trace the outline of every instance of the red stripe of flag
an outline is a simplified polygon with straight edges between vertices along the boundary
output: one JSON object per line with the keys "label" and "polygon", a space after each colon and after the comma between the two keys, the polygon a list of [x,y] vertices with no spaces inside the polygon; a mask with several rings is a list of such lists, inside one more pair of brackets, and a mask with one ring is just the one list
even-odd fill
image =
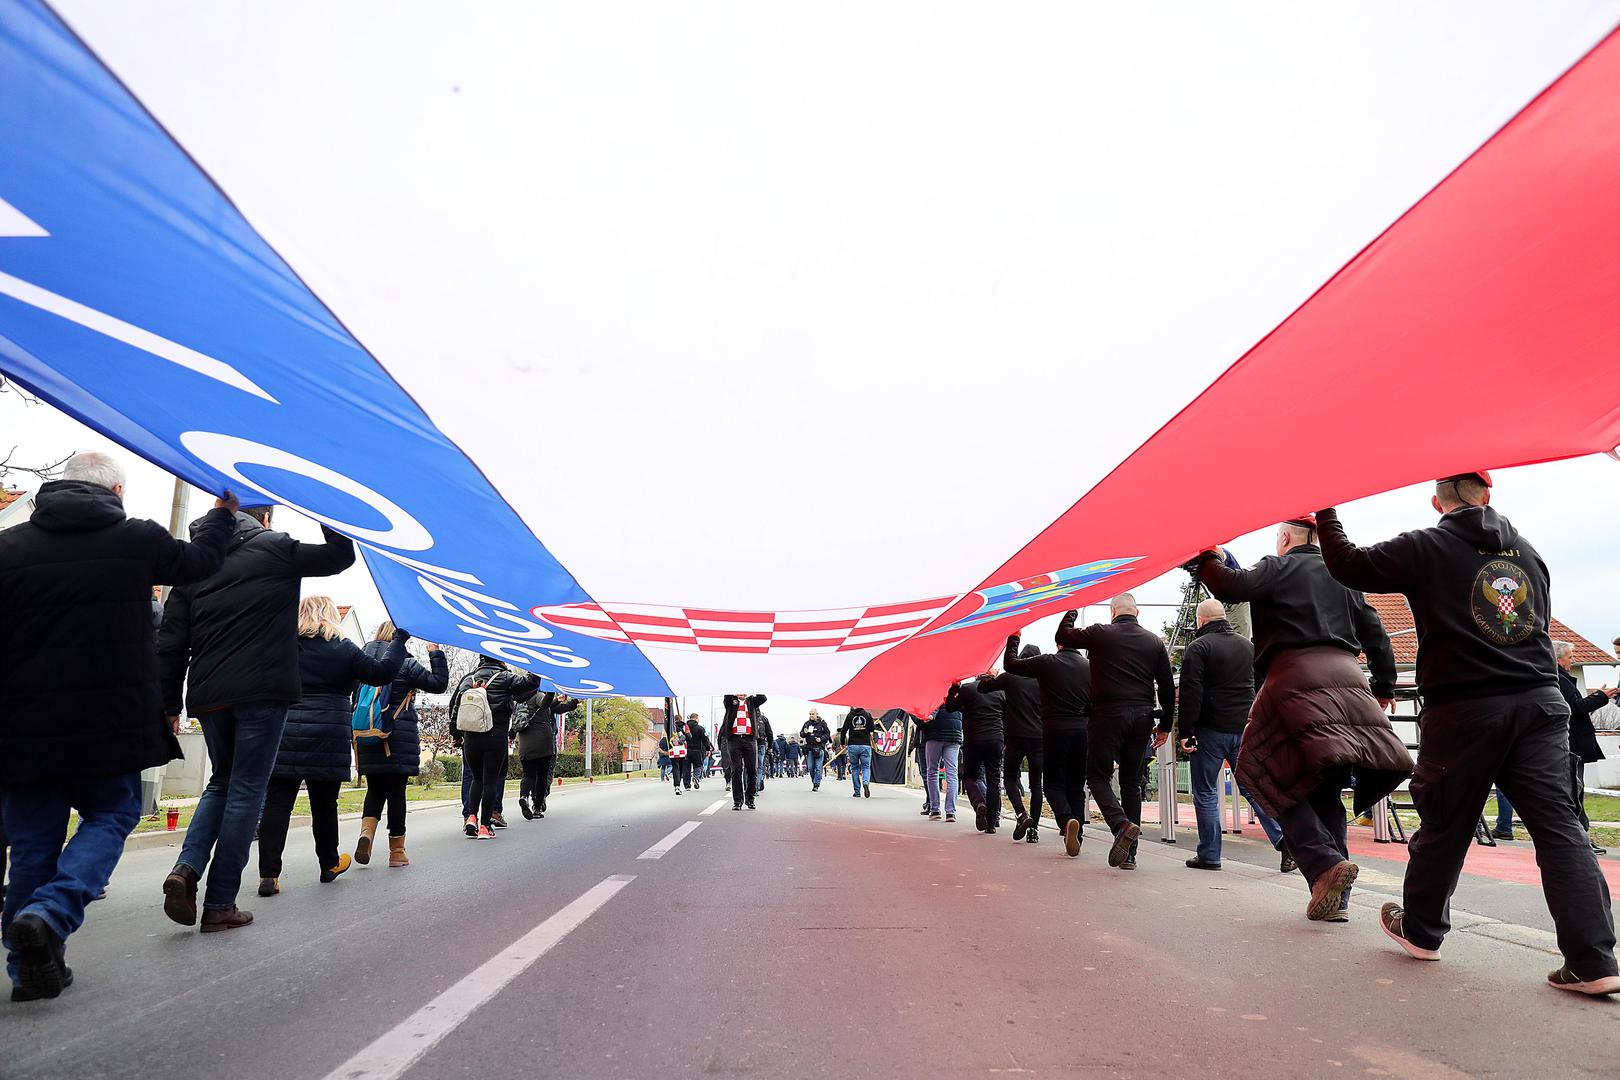
{"label": "red stripe of flag", "polygon": [[769,640],[772,636],[772,631],[748,631],[724,629],[694,628],[694,632],[701,638],[715,638],[745,640]]}
{"label": "red stripe of flag", "polygon": [[695,637],[689,635],[681,636],[635,632],[631,632],[627,635],[634,641],[647,641],[686,644],[696,644]]}
{"label": "red stripe of flag", "polygon": [[734,646],[702,645],[700,651],[728,653],[766,653],[770,651],[769,647],[747,646]]}
{"label": "red stripe of flag", "polygon": [[852,631],[852,636],[863,634],[886,633],[894,631],[914,628],[926,625],[933,617],[927,617],[896,622],[885,622],[877,625],[857,628]]}
{"label": "red stripe of flag", "polygon": [[780,622],[775,625],[778,633],[786,631],[791,632],[834,630],[851,630],[858,624],[859,619],[851,618],[839,620],[814,622]]}
{"label": "red stripe of flag", "polygon": [[797,648],[838,646],[845,640],[840,637],[820,639],[802,639],[774,640],[772,643],[774,648]]}
{"label": "red stripe of flag", "polygon": [[683,628],[688,626],[687,620],[679,618],[645,615],[637,613],[610,613],[615,620],[624,623]]}
{"label": "red stripe of flag", "polygon": [[546,621],[563,626],[577,626],[595,629],[615,629],[612,620],[607,618],[595,619],[577,616],[549,615],[544,617]]}
{"label": "red stripe of flag", "polygon": [[871,641],[866,640],[848,643],[839,647],[838,651],[849,651],[859,649],[868,649],[888,644],[896,643],[906,640],[911,635],[902,635],[896,637]]}
{"label": "red stripe of flag", "polygon": [[723,622],[758,622],[771,623],[776,619],[773,612],[731,612],[701,609],[682,609],[689,620]]}

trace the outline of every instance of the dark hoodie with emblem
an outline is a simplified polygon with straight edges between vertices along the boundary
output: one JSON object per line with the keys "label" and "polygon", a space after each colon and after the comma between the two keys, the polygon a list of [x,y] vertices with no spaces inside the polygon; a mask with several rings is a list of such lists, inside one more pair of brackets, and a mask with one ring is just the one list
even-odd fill
{"label": "dark hoodie with emblem", "polygon": [[1418,685],[1429,703],[1439,704],[1558,687],[1556,664],[1548,631],[1550,580],[1545,562],[1509,520],[1488,506],[1468,506],[1446,513],[1436,526],[1407,533],[1364,549],[1349,542],[1334,509],[1318,513],[1318,527],[1323,560],[1334,579],[1355,590],[1404,593],[1412,608],[1418,642],[1416,673]]}
{"label": "dark hoodie with emblem", "polygon": [[[999,675],[979,679],[978,684],[983,691],[1002,691],[1005,697],[1004,722],[1006,738],[1041,739],[1043,734],[1041,723],[1041,684],[1035,677],[1003,670]],[[1011,660],[1027,660],[1040,654],[1039,648],[1033,644],[1025,644],[1020,652],[1014,648]],[[1004,668],[1008,661],[1004,657]]]}

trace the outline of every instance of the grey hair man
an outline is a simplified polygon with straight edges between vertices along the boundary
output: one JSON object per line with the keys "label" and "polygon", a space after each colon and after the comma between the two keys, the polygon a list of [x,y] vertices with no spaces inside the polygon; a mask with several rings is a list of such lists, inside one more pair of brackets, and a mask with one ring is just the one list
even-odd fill
{"label": "grey hair man", "polygon": [[[1590,821],[1584,806],[1585,790],[1584,773],[1586,765],[1605,759],[1597,739],[1592,713],[1608,704],[1617,691],[1607,686],[1587,694],[1582,693],[1574,677],[1575,649],[1569,641],[1555,640],[1553,644],[1561,695],[1570,708],[1569,738],[1573,801],[1583,828],[1590,830]],[[1593,841],[1592,846],[1595,854],[1605,854],[1606,850]]]}

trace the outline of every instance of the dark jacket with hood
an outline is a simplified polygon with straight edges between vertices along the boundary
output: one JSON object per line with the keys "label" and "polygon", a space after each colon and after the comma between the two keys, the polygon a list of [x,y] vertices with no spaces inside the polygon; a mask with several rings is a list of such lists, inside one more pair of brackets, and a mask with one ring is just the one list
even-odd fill
{"label": "dark jacket with hood", "polygon": [[945,700],[926,721],[922,722],[921,729],[924,742],[938,742],[948,744],[961,744],[964,736],[964,721],[957,687],[953,685],[947,693]]}
{"label": "dark jacket with hood", "polygon": [[702,760],[713,748],[708,732],[699,721],[687,720],[689,751],[694,760]]}
{"label": "dark jacket with hood", "polygon": [[1019,634],[1008,637],[1003,666],[1006,672],[1035,679],[1039,689],[1042,734],[1086,730],[1091,708],[1091,665],[1078,649],[1065,647],[1051,654],[1030,653],[1029,649],[1018,655]]}
{"label": "dark jacket with hood", "polygon": [[1202,730],[1236,735],[1243,731],[1255,698],[1254,675],[1254,648],[1248,640],[1235,633],[1227,619],[1216,619],[1205,624],[1183,652],[1180,669],[1179,731],[1181,739],[1196,739]]}
{"label": "dark jacket with hood", "polygon": [[1597,739],[1595,728],[1591,719],[1591,713],[1609,703],[1608,695],[1599,690],[1583,696],[1573,677],[1560,667],[1558,677],[1560,692],[1571,710],[1569,729],[1569,744],[1571,753],[1587,764],[1606,759]]}
{"label": "dark jacket with hood", "polygon": [[407,632],[399,629],[381,657],[373,657],[345,637],[302,636],[297,639],[303,695],[288,710],[272,776],[279,779],[348,780],[352,741],[352,701],[355,688],[362,683],[374,686],[391,685],[406,657]]}
{"label": "dark jacket with hood", "polygon": [[[454,743],[459,747],[466,737],[508,739],[510,732],[510,722],[515,705],[530,698],[539,686],[539,675],[512,671],[502,660],[481,654],[479,666],[460,680],[449,704],[448,715]],[[492,729],[485,733],[466,732],[455,727],[455,719],[462,695],[475,685],[485,685],[492,716]]]}
{"label": "dark jacket with hood", "polygon": [[1175,708],[1174,675],[1164,643],[1160,637],[1142,626],[1135,615],[1118,615],[1108,624],[1098,624],[1082,629],[1074,627],[1078,612],[1071,610],[1065,614],[1056,633],[1056,643],[1063,648],[1082,648],[1087,650],[1091,668],[1091,706],[1094,714],[1117,708],[1153,708],[1156,693],[1158,701],[1159,729],[1171,731]]}
{"label": "dark jacket with hood", "polygon": [[845,746],[854,745],[871,745],[872,737],[877,725],[872,713],[864,708],[854,707],[847,713],[840,730],[840,740]]}
{"label": "dark jacket with hood", "polygon": [[555,691],[535,694],[514,709],[514,726],[522,725],[517,732],[517,753],[521,760],[532,760],[555,755],[561,718],[575,709],[581,702]]}
{"label": "dark jacket with hood", "polygon": [[733,729],[739,709],[740,699],[734,695],[724,695],[724,718],[716,734],[719,739],[732,738],[754,740],[760,729],[759,707],[768,699],[762,693],[747,696],[746,703],[751,720],[752,733],[745,735],[737,735]]}
{"label": "dark jacket with hood", "polygon": [[1270,665],[1280,652],[1290,649],[1327,646],[1341,649],[1354,656],[1366,651],[1374,696],[1392,698],[1396,673],[1393,651],[1381,622],[1361,592],[1334,579],[1317,544],[1293,546],[1285,555],[1265,557],[1251,569],[1234,569],[1224,564],[1212,551],[1203,553],[1198,564],[1198,576],[1216,598],[1228,603],[1250,601],[1254,635],[1256,684],[1263,684]]}
{"label": "dark jacket with hood", "polygon": [[[1274,817],[1318,789],[1327,777],[1346,767],[1355,770],[1355,809],[1364,810],[1395,789],[1412,771],[1412,758],[1375,698],[1393,696],[1394,655],[1381,622],[1361,594],[1332,579],[1317,546],[1306,544],[1263,560],[1252,570],[1232,570],[1207,551],[1199,563],[1200,577],[1222,601],[1250,600],[1257,649],[1256,676],[1261,682],[1244,736],[1236,776],[1264,809]],[[1371,692],[1356,658],[1364,649],[1373,673]]]}
{"label": "dark jacket with hood", "polygon": [[1323,558],[1332,577],[1352,589],[1405,593],[1413,613],[1417,637],[1416,678],[1426,703],[1436,704],[1557,687],[1557,669],[1549,632],[1550,575],[1540,555],[1509,521],[1489,506],[1467,506],[1445,514],[1435,527],[1412,531],[1364,549],[1349,542],[1334,509],[1318,513]]}
{"label": "dark jacket with hood", "polygon": [[[1004,695],[1005,705],[1003,717],[1005,738],[1009,740],[1017,738],[1042,739],[1040,684],[1036,678],[1006,670],[1006,657],[1000,675],[983,677],[978,680],[979,689],[987,691],[999,691]],[[1014,648],[1012,660],[1026,659],[1039,655],[1039,648],[1032,644],[1024,645],[1021,654]],[[1089,671],[1086,677],[1089,689]]]}
{"label": "dark jacket with hood", "polygon": [[[183,685],[187,710],[194,716],[239,704],[293,702],[301,698],[297,613],[302,578],[334,575],[354,564],[354,543],[322,525],[325,544],[304,544],[285,534],[268,530],[247,514],[239,512],[221,570],[199,583],[174,590],[166,604],[158,641],[164,707],[169,716],[181,713]],[[201,521],[190,526],[194,537]]]}
{"label": "dark jacket with hood", "polygon": [[[388,712],[394,713],[393,730],[388,740],[389,753],[385,754],[380,742],[370,741],[358,743],[358,770],[361,775],[417,775],[420,770],[420,745],[419,718],[415,705],[414,693],[440,694],[448,688],[448,660],[442,650],[430,650],[427,655],[431,671],[407,655],[402,662],[390,690]],[[373,641],[364,646],[365,653],[374,660],[384,659],[391,642]]]}
{"label": "dark jacket with hood", "polygon": [[973,744],[1000,744],[1005,742],[1004,717],[1007,696],[1002,691],[985,688],[983,678],[958,685],[956,699],[963,718],[963,742]]}
{"label": "dark jacket with hood", "polygon": [[214,509],[194,528],[192,544],[177,541],[155,522],[129,519],[113,491],[87,481],[54,481],[41,486],[31,520],[0,533],[0,656],[5,657],[5,678],[0,681],[0,783],[17,784],[129,774],[182,756],[166,722],[159,689],[152,609],[153,585],[192,583],[218,571],[233,524],[228,510]]}

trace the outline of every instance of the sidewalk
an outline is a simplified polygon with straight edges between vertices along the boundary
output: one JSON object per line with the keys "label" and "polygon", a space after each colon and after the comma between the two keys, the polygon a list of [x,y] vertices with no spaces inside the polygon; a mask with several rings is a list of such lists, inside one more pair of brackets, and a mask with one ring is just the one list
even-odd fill
{"label": "sidewalk", "polygon": [[[133,833],[126,839],[125,852],[177,847],[183,843],[189,829],[181,828],[174,831],[150,831]],[[587,782],[585,778],[565,778],[548,793],[548,798],[554,798],[570,789],[620,786],[648,779],[658,782],[656,776]],[[407,813],[460,805],[459,799],[407,801]],[[162,800],[160,808],[197,805],[198,798]],[[310,815],[296,815],[290,818],[289,828],[309,824]],[[361,812],[339,813],[339,822],[358,820],[364,816]],[[518,791],[518,781],[509,781],[504,792],[514,794]]]}

